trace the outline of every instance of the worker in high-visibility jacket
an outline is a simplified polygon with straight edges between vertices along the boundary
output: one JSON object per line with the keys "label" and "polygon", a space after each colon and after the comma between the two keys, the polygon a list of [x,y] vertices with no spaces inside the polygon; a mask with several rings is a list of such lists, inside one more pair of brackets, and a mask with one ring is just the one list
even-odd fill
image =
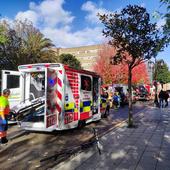
{"label": "worker in high-visibility jacket", "polygon": [[8,142],[7,137],[6,139],[8,126],[7,117],[8,115],[10,110],[9,107],[9,103],[8,98],[10,94],[10,90],[9,89],[5,89],[4,91],[3,89],[3,93],[1,97],[0,95],[0,133],[1,143],[3,144]]}

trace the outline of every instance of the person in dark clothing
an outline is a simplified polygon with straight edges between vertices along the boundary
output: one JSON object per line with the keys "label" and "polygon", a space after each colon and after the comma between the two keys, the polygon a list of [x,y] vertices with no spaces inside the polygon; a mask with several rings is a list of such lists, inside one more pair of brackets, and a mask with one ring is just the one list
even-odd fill
{"label": "person in dark clothing", "polygon": [[125,103],[125,95],[123,91],[120,93],[121,102],[121,104],[120,102],[121,107],[124,107]]}
{"label": "person in dark clothing", "polygon": [[159,107],[162,108],[164,107],[163,103],[165,96],[164,98],[165,95],[163,94],[165,94],[163,90],[161,90],[158,96],[159,98]]}

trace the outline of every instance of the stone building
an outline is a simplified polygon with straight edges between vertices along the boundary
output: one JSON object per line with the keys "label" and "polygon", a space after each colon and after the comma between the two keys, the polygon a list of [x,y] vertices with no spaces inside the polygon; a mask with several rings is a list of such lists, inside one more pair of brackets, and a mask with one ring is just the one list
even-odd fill
{"label": "stone building", "polygon": [[91,71],[93,71],[93,66],[96,61],[97,58],[99,54],[99,51],[101,47],[101,45],[91,45],[87,46],[83,46],[70,48],[59,48],[55,49],[57,54],[60,55],[64,53],[67,54],[71,54],[77,58],[80,62],[83,69]]}

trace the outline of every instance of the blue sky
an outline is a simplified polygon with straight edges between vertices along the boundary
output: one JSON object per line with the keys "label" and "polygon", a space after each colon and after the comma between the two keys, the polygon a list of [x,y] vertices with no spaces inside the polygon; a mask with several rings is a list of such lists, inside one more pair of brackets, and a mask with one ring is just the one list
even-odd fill
{"label": "blue sky", "polygon": [[[145,7],[150,14],[152,14],[156,11],[166,12],[166,8],[162,5],[161,5],[159,0],[96,0],[92,0],[90,1],[82,0],[28,0],[0,0],[0,8],[1,20],[5,18],[11,21],[18,19],[23,20],[26,18],[33,22],[34,26],[40,29],[40,30],[46,37],[50,38],[57,47],[74,47],[86,45],[100,44],[106,42],[105,38],[103,37],[101,32],[103,28],[103,26],[100,22],[96,16],[96,13],[100,13],[113,12],[117,10],[120,10],[124,7],[129,4],[135,4],[140,5]],[[170,68],[170,46],[162,52],[158,54],[158,59],[163,58]],[[158,26],[162,25],[165,21],[160,18],[153,20],[158,23]]]}

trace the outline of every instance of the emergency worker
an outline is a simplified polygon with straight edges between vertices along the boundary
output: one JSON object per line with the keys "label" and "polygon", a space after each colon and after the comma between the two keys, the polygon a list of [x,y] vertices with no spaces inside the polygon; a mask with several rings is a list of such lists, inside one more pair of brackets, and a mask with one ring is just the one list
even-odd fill
{"label": "emergency worker", "polygon": [[10,94],[10,90],[8,89],[4,89],[3,92],[2,96],[0,96],[0,133],[1,143],[3,144],[8,142],[7,137],[6,139],[8,126],[7,117],[8,115],[10,110],[9,107],[9,103],[8,98]]}
{"label": "emergency worker", "polygon": [[110,102],[109,97],[108,88],[105,88],[105,95],[104,95],[106,102],[106,107],[104,115],[104,117],[107,117],[109,115],[110,109]]}

